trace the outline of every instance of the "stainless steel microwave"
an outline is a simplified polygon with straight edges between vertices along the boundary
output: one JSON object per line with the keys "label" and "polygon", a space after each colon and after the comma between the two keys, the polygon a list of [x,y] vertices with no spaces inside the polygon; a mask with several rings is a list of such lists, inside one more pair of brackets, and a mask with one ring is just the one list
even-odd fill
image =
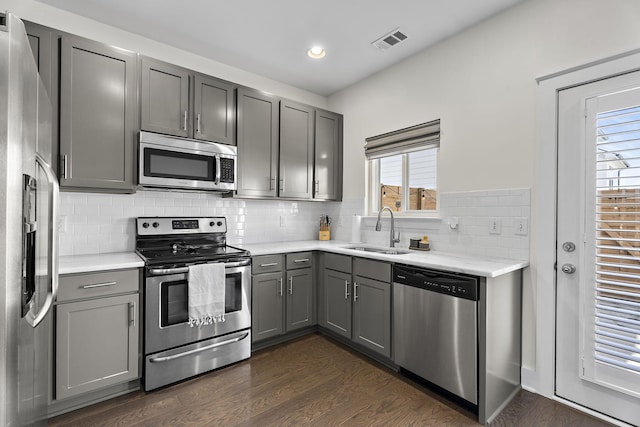
{"label": "stainless steel microwave", "polygon": [[143,187],[149,187],[175,189],[232,191],[236,189],[237,159],[237,147],[229,145],[181,138],[141,131],[139,135],[138,166],[138,184]]}

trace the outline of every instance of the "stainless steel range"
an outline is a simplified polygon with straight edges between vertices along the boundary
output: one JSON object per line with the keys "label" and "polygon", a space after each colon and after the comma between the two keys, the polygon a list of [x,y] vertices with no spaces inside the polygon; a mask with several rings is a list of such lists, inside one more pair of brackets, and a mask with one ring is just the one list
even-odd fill
{"label": "stainless steel range", "polygon": [[[144,342],[145,364],[144,387],[147,391],[248,358],[251,350],[251,260],[249,251],[226,245],[226,217],[142,217],[137,219],[136,251],[145,261],[145,321]],[[189,323],[188,300],[189,292],[189,267],[201,263],[224,263],[224,320],[208,325],[190,327]]]}

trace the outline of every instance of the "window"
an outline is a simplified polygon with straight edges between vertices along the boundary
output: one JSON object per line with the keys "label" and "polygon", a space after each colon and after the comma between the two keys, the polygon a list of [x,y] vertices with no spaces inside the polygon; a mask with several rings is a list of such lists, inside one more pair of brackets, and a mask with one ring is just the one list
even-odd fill
{"label": "window", "polygon": [[366,141],[365,152],[368,164],[369,191],[369,208],[371,214],[377,212],[384,206],[388,206],[395,212],[401,212],[405,214],[435,212],[438,208],[437,185],[437,164],[440,135],[440,124],[438,120],[369,138]]}

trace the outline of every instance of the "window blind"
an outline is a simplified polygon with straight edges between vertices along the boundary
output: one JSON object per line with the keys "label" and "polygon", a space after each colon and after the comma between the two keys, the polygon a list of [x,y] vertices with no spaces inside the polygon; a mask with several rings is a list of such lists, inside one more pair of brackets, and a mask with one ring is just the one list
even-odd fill
{"label": "window blind", "polygon": [[366,138],[365,151],[365,155],[367,159],[374,159],[391,155],[404,153],[431,148],[436,148],[440,146],[440,119],[371,137]]}
{"label": "window blind", "polygon": [[640,171],[640,107],[635,107],[601,113],[597,117],[598,145],[596,191],[596,217],[595,338],[594,358],[598,362],[620,368],[629,372],[640,373]]}

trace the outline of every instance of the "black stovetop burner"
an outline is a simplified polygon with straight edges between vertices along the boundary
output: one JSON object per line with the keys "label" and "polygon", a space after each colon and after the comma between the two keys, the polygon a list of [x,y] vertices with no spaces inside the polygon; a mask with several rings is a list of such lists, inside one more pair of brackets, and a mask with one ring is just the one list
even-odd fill
{"label": "black stovetop burner", "polygon": [[249,257],[250,253],[243,249],[226,245],[226,218],[219,217],[196,218],[192,217],[184,218],[146,217],[137,219],[136,252],[144,259],[147,266],[157,266],[161,265],[174,267],[189,264],[205,262],[231,261],[236,259]]}

